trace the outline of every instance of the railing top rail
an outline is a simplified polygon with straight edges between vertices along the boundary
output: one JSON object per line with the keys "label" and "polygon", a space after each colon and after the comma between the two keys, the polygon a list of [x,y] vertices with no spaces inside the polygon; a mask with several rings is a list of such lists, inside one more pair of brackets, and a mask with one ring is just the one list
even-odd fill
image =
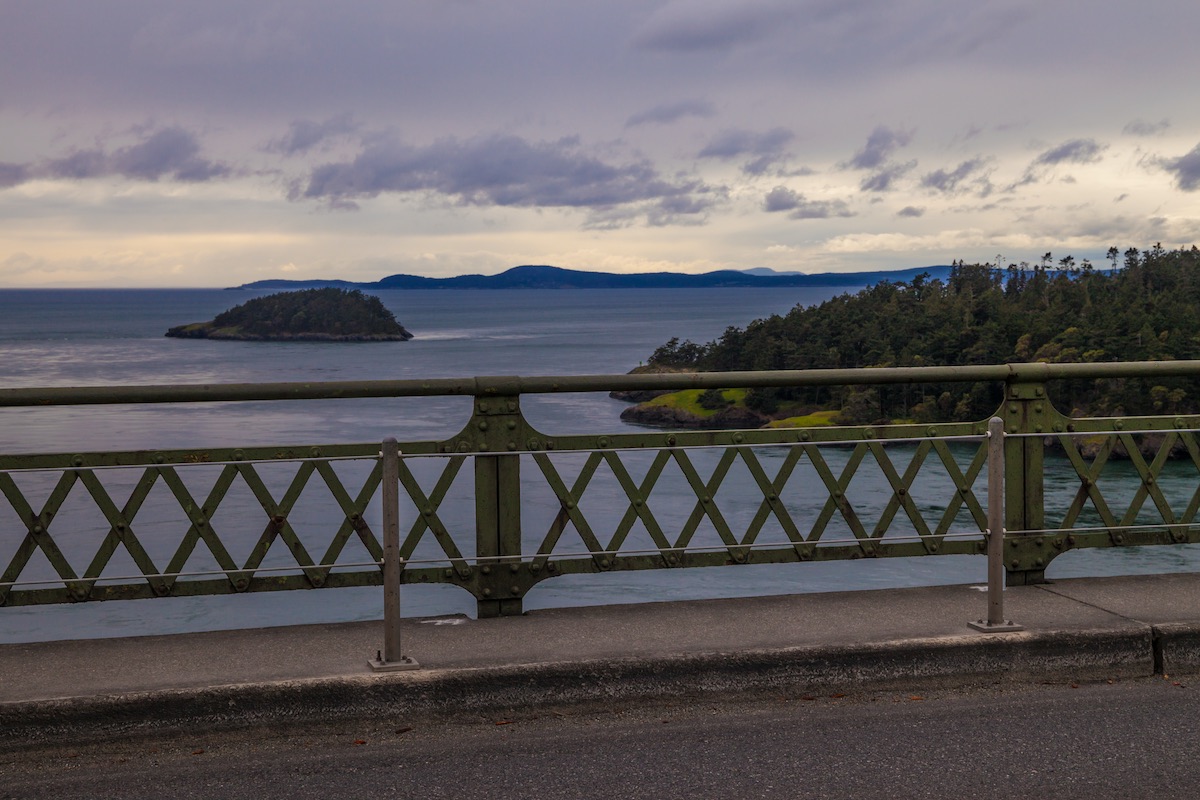
{"label": "railing top rail", "polygon": [[327,399],[450,396],[509,396],[523,394],[576,393],[622,390],[664,390],[806,386],[902,384],[953,382],[1043,382],[1048,380],[1149,377],[1200,377],[1200,361],[1166,361],[1152,362],[1066,363],[1061,364],[1031,363],[992,365],[882,368],[558,376],[490,376],[420,380],[387,380],[275,383],[182,384],[63,387],[0,388],[0,407]]}

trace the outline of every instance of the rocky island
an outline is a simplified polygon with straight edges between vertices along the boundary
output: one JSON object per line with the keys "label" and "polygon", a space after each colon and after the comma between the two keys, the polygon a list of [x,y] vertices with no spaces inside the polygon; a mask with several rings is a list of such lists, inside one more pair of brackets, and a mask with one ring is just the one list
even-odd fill
{"label": "rocky island", "polygon": [[364,294],[361,290],[348,290],[337,288],[315,288],[299,291],[283,292],[254,299],[223,312],[210,321],[177,326],[166,331],[166,337],[250,341],[406,341],[414,338],[382,304],[378,297]]}

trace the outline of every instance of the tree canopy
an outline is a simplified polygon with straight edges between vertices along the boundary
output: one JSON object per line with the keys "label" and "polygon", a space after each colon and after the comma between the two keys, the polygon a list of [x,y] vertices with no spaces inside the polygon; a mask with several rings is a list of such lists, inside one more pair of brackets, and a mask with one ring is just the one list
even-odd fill
{"label": "tree canopy", "polygon": [[[1049,252],[1036,264],[996,265],[955,263],[946,282],[919,276],[908,282],[883,283],[812,306],[727,329],[719,339],[703,344],[672,339],[651,354],[650,364],[707,371],[989,364],[1032,361],[1078,362],[1200,359],[1200,249],[1165,250],[1158,245],[1145,251],[1109,249],[1112,270],[1100,271],[1069,256],[1055,263]],[[841,408],[844,423],[901,417],[923,421],[979,419],[995,410],[1001,400],[998,386],[950,384],[870,389],[819,388],[754,390],[746,404],[767,411],[782,402]],[[1195,381],[1126,379],[1063,383],[1054,396],[1061,411],[1095,414],[1191,413],[1200,408],[1200,386]]]}
{"label": "tree canopy", "polygon": [[262,339],[411,339],[411,335],[375,295],[366,295],[361,291],[336,288],[317,288],[274,294],[250,300],[219,314],[210,322],[172,328],[166,335],[193,338]]}

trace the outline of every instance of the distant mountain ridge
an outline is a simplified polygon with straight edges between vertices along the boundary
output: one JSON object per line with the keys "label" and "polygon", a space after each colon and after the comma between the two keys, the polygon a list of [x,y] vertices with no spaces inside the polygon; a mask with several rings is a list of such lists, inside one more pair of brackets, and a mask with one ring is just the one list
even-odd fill
{"label": "distant mountain ridge", "polygon": [[885,281],[906,282],[925,272],[933,279],[947,280],[951,269],[948,264],[888,271],[806,274],[760,274],[756,271],[721,270],[700,274],[664,272],[624,274],[586,271],[539,265],[515,266],[497,275],[465,275],[446,278],[434,278],[401,274],[389,276],[375,282],[357,282],[319,279],[305,280],[267,279],[244,284],[234,289],[301,289],[323,287],[366,289],[619,289],[642,288],[755,288],[791,287],[860,287]]}

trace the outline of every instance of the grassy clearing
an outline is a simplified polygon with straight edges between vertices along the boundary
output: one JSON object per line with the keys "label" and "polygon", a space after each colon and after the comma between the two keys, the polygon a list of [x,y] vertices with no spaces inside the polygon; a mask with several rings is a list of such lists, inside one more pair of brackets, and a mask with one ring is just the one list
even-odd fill
{"label": "grassy clearing", "polygon": [[795,416],[772,421],[765,427],[774,428],[813,427],[834,426],[833,418],[840,412],[836,410],[822,410],[799,416]]}
{"label": "grassy clearing", "polygon": [[[702,418],[712,417],[719,411],[705,408],[699,404],[699,398],[704,390],[696,389],[689,389],[663,395],[648,401],[645,405],[678,409]],[[727,389],[722,391],[722,396],[733,406],[743,406],[747,390],[741,389]]]}

